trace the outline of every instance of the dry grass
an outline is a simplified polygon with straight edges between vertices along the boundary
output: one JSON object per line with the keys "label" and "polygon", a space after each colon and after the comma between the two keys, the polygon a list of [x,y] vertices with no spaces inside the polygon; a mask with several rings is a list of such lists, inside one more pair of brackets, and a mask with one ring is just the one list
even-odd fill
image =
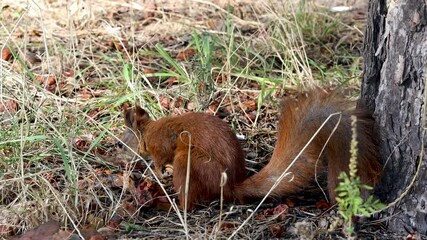
{"label": "dry grass", "polygon": [[[0,105],[2,109],[0,119],[0,225],[9,227],[19,234],[50,219],[58,220],[61,225],[81,235],[82,226],[92,225],[99,229],[118,215],[123,221],[118,235],[145,238],[228,238],[250,213],[248,206],[226,205],[222,217],[222,226],[217,228],[219,217],[219,203],[213,203],[188,215],[186,229],[177,213],[132,206],[135,185],[142,179],[152,177],[148,170],[132,171],[133,165],[126,169],[104,162],[100,155],[111,155],[108,145],[114,143],[122,131],[121,105],[127,101],[140,103],[156,117],[188,111],[205,111],[210,109],[227,120],[236,132],[246,137],[245,147],[248,153],[248,169],[255,171],[268,159],[274,145],[277,102],[283,93],[316,85],[331,87],[338,86],[355,89],[359,86],[361,33],[357,27],[358,21],[350,17],[346,23],[336,19],[310,1],[290,4],[286,1],[232,1],[232,8],[227,8],[227,1],[107,1],[94,0],[70,1],[17,1],[3,0],[0,4],[0,45],[2,52],[6,47],[12,50],[14,58],[0,61]],[[298,209],[291,209],[287,218],[282,219],[272,216],[259,220],[253,219],[237,233],[239,239],[268,238],[274,236],[272,229],[309,218],[309,224],[325,224],[316,228],[316,236],[327,236],[328,218],[335,213],[329,213],[318,219],[320,210],[308,208],[308,212]],[[283,236],[305,235],[298,228],[288,227]],[[185,58],[178,57],[184,51]]]}

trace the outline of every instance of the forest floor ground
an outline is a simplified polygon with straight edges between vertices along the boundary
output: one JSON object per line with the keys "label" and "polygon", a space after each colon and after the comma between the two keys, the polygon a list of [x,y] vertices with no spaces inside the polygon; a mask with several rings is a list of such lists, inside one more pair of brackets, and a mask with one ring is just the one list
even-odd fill
{"label": "forest floor ground", "polygon": [[[0,82],[0,237],[19,239],[64,239],[71,235],[71,239],[226,239],[231,237],[235,239],[334,239],[347,238],[338,209],[312,194],[275,203],[265,203],[252,215],[255,205],[220,204],[216,201],[186,214],[164,205],[156,196],[163,194],[145,163],[116,153],[115,144],[124,130],[122,114],[124,103],[140,103],[156,118],[193,111],[216,113],[244,138],[242,143],[247,154],[247,170],[252,174],[266,164],[274,148],[279,102],[283,95],[317,86],[325,89],[340,88],[353,100],[358,94],[361,78],[363,34],[367,13],[367,1],[262,1],[244,0],[114,1],[92,0],[70,1],[20,1],[2,0],[0,4]],[[412,233],[399,235],[387,233],[385,220],[376,221],[362,219],[356,225],[359,239],[408,239],[425,238]],[[170,197],[175,198],[170,185],[164,184]]]}

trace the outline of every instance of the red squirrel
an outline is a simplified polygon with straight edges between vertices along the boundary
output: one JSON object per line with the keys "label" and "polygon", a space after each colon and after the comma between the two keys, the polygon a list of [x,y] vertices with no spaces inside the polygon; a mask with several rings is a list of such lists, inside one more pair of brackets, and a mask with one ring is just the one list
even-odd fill
{"label": "red squirrel", "polygon": [[227,172],[227,182],[224,188],[224,200],[229,201],[238,200],[243,203],[264,197],[276,181],[325,121],[329,117],[331,117],[289,170],[290,175],[284,178],[272,192],[271,197],[285,197],[297,194],[315,181],[315,176],[326,172],[329,199],[334,203],[336,195],[335,190],[339,182],[337,178],[341,171],[347,171],[350,157],[351,125],[350,115],[357,115],[358,165],[358,173],[363,183],[373,186],[377,182],[382,166],[379,160],[373,119],[366,111],[354,108],[354,104],[336,93],[327,93],[317,89],[293,97],[286,97],[283,101],[278,124],[278,137],[272,157],[268,164],[256,174],[246,179],[244,156],[240,144],[226,123],[214,116],[202,113],[189,113],[181,116],[165,117],[155,121],[151,120],[146,111],[138,107],[125,111],[125,122],[128,129],[124,135],[123,142],[143,154],[152,156],[156,172],[160,174],[168,163],[173,165],[173,182],[175,190],[179,193],[180,206],[183,207],[185,183],[190,136],[191,136],[191,147],[190,151],[191,161],[188,201],[190,210],[195,204],[205,201],[219,199],[220,192],[221,172]]}
{"label": "red squirrel", "polygon": [[173,166],[173,186],[178,195],[180,209],[184,209],[186,175],[187,171],[187,162],[190,154],[190,181],[187,199],[188,204],[187,209],[192,209],[198,203],[220,199],[221,189],[221,176],[224,171],[228,176],[223,191],[224,200],[233,201],[234,186],[244,180],[246,175],[244,154],[237,138],[228,125],[219,118],[205,113],[189,113],[179,116],[167,116],[156,121],[152,120],[144,109],[137,106],[132,109],[125,110],[125,124],[127,128],[121,141],[134,150],[138,151],[142,157],[149,155],[153,158],[155,174],[161,177],[168,164]]}

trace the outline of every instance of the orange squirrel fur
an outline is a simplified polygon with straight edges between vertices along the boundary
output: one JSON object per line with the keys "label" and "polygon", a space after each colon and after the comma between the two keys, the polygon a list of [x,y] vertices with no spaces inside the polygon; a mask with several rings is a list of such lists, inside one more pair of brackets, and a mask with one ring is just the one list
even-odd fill
{"label": "orange squirrel fur", "polygon": [[153,159],[156,175],[161,176],[167,164],[171,164],[173,168],[173,184],[179,200],[180,208],[184,209],[185,191],[188,155],[190,151],[190,179],[189,190],[187,198],[188,204],[187,208],[192,209],[197,203],[219,199],[221,190],[221,176],[224,171],[228,175],[224,189],[224,200],[229,201],[234,201],[233,187],[245,179],[246,174],[244,154],[237,138],[226,123],[219,118],[205,113],[189,113],[179,116],[167,116],[156,121],[152,120],[144,109],[137,106],[132,109],[125,110],[125,123],[128,128],[125,132],[122,141],[131,148],[138,151],[142,156],[150,155]]}
{"label": "orange squirrel fur", "polygon": [[[183,207],[189,142],[191,137],[191,162],[188,201],[190,210],[197,202],[219,199],[220,191],[221,173],[225,171],[228,177],[224,190],[224,197],[227,202],[237,198],[242,203],[264,197],[276,181],[331,114],[340,113],[331,117],[289,170],[290,175],[284,178],[272,192],[271,197],[284,197],[297,194],[314,181],[315,176],[327,172],[327,180],[329,197],[333,203],[336,195],[335,190],[339,182],[337,178],[341,171],[347,171],[350,157],[351,125],[351,115],[357,116],[358,164],[358,173],[363,183],[373,185],[377,182],[382,166],[379,160],[373,119],[368,113],[360,109],[354,109],[354,104],[335,93],[327,93],[317,89],[299,95],[295,98],[286,97],[282,104],[281,114],[278,124],[278,137],[272,157],[268,164],[256,174],[245,179],[245,171],[244,156],[238,141],[226,123],[215,117],[202,113],[189,113],[181,116],[165,117],[153,122],[144,110],[138,107],[125,111],[125,121],[128,129],[123,138],[123,142],[142,153],[152,155],[157,174],[161,173],[166,164],[173,164],[173,182],[175,190],[179,193],[180,206]],[[139,139],[138,144],[133,131]]]}
{"label": "orange squirrel fur", "polygon": [[315,175],[319,176],[326,171],[328,193],[331,202],[335,202],[336,194],[335,190],[339,182],[338,177],[341,171],[348,171],[350,155],[350,143],[352,138],[351,115],[355,115],[357,119],[357,129],[358,153],[357,162],[358,174],[362,182],[372,186],[377,183],[382,167],[379,158],[373,118],[365,111],[361,109],[354,109],[354,104],[335,92],[329,93],[317,89],[299,95],[294,98],[288,97],[283,100],[280,118],[278,124],[278,137],[272,157],[266,166],[256,174],[248,178],[234,188],[234,194],[242,202],[246,202],[252,199],[258,199],[264,197],[276,181],[320,128],[326,119],[330,118],[298,158],[289,170],[289,176],[285,177],[271,193],[270,197],[284,197],[296,194],[315,181]]}

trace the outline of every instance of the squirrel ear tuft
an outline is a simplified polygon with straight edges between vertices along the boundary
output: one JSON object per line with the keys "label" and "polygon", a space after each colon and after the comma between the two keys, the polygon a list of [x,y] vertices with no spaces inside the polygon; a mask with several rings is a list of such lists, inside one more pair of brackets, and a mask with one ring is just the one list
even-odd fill
{"label": "squirrel ear tuft", "polygon": [[136,127],[140,128],[145,126],[147,123],[151,121],[151,119],[147,112],[142,108],[139,106],[137,104],[133,110],[132,118],[133,126]]}
{"label": "squirrel ear tuft", "polygon": [[147,112],[142,108],[138,105],[136,105],[134,109],[134,114],[137,116],[142,116],[146,115],[148,116]]}
{"label": "squirrel ear tuft", "polygon": [[133,124],[132,124],[134,120],[133,117],[133,109],[130,107],[125,107],[124,110],[124,115],[125,125],[128,127],[132,127]]}
{"label": "squirrel ear tuft", "polygon": [[133,108],[129,107],[124,108],[124,113],[125,125],[128,127],[133,128],[137,128],[142,127],[147,124],[151,120],[147,112],[142,108],[138,105],[136,105]]}

